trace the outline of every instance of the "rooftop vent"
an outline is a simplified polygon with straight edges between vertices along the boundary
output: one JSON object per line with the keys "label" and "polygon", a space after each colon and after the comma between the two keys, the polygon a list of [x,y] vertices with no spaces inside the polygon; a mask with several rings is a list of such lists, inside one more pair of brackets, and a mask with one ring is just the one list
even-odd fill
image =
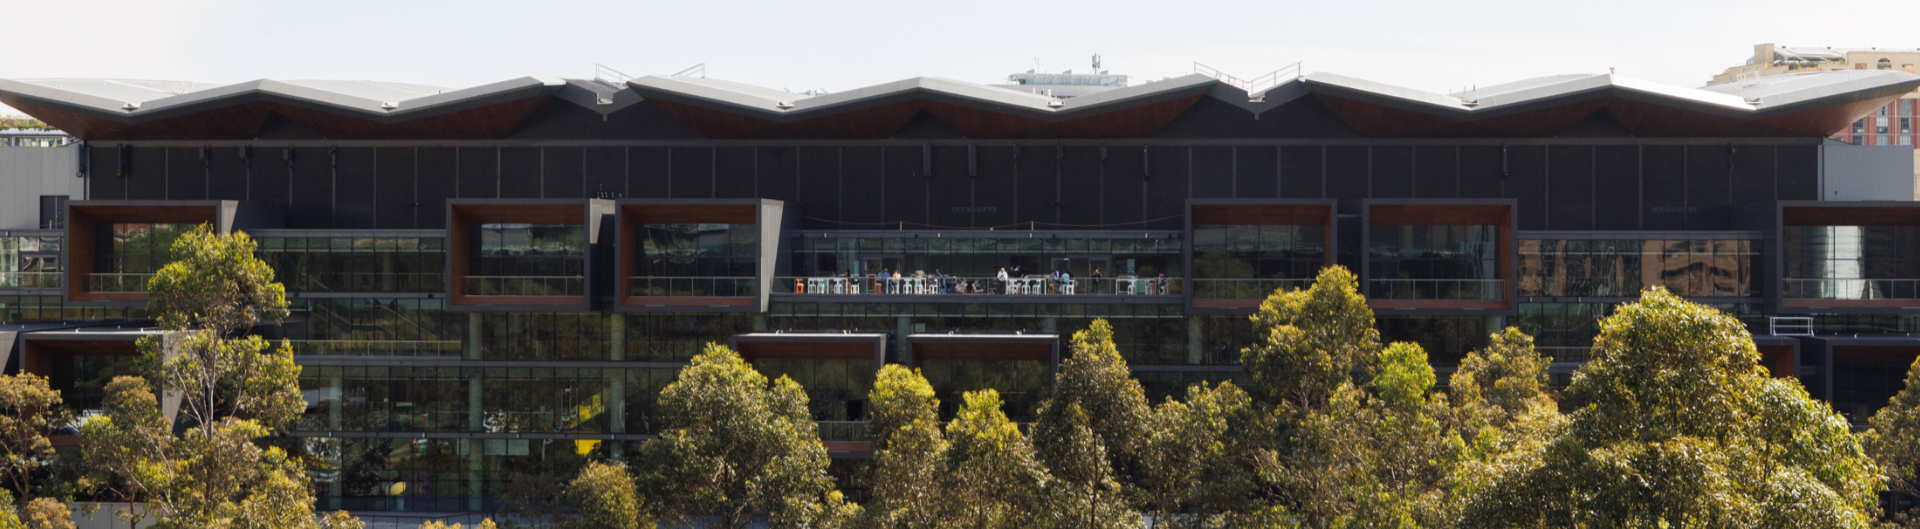
{"label": "rooftop vent", "polygon": [[1047,102],[1047,107],[1057,108],[1063,106],[1063,101],[1059,99],[1052,99]]}
{"label": "rooftop vent", "polygon": [[134,102],[128,102],[123,104],[122,109],[128,111],[132,111],[136,110],[140,107],[140,103]]}
{"label": "rooftop vent", "polygon": [[777,101],[776,104],[777,107],[783,109],[789,109],[793,107],[793,103],[790,101]]}
{"label": "rooftop vent", "polygon": [[382,102],[380,107],[385,110],[391,110],[395,109],[399,106],[397,102]]}

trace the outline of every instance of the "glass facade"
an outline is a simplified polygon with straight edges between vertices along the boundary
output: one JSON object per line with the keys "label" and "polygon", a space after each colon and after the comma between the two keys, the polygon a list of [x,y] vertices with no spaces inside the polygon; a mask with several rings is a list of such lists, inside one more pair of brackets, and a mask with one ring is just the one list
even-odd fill
{"label": "glass facade", "polygon": [[62,286],[60,255],[63,237],[55,236],[0,236],[0,289],[37,288],[57,288]]}
{"label": "glass facade", "polygon": [[1502,299],[1504,283],[1498,278],[1499,230],[1495,225],[1373,225],[1368,228],[1368,297],[1386,299]]}
{"label": "glass facade", "polygon": [[96,243],[94,271],[89,278],[89,292],[145,292],[147,279],[171,261],[171,244],[181,235],[193,229],[196,225],[182,224],[153,224],[126,223],[122,224],[103,224],[96,226]]}
{"label": "glass facade", "polygon": [[867,277],[883,271],[912,275],[936,274],[958,278],[993,279],[1003,270],[1013,277],[1046,275],[1056,271],[1068,273],[1073,279],[1151,277],[1183,277],[1183,242],[1176,235],[1167,233],[1134,235],[1130,237],[1092,237],[1084,235],[1041,233],[1029,237],[1007,238],[964,237],[871,238],[801,237],[792,239],[792,272],[797,276],[820,277],[844,276]]}
{"label": "glass facade", "polygon": [[1663,286],[1677,294],[1693,297],[1760,297],[1761,264],[1757,241],[1745,240],[1580,240],[1524,239],[1518,243],[1518,295],[1550,297],[1637,297],[1640,290],[1649,286]]}
{"label": "glass facade", "polygon": [[474,243],[469,259],[466,293],[472,295],[525,296],[584,296],[587,250],[586,226],[575,224],[482,224],[470,227]]}
{"label": "glass facade", "polygon": [[462,356],[462,342],[467,338],[467,315],[445,311],[444,299],[396,298],[298,298],[289,300],[290,315],[279,325],[262,328],[260,333],[269,338],[289,340],[296,355],[347,356]]}
{"label": "glass facade", "polygon": [[341,238],[289,238],[268,237],[258,239],[258,256],[274,269],[276,279],[284,284],[289,291],[318,292],[419,293],[444,291],[445,250],[443,238],[371,237]]}
{"label": "glass facade", "polygon": [[636,277],[629,278],[629,296],[707,296],[728,297],[756,295],[755,283],[759,236],[757,224],[643,224],[638,231]]}
{"label": "glass facade", "polygon": [[96,412],[102,408],[106,385],[116,376],[140,374],[138,355],[56,355],[51,358],[51,371],[48,375],[50,388],[59,392],[63,405],[76,417],[91,412]]}
{"label": "glass facade", "polygon": [[1846,299],[1920,299],[1920,227],[1892,226],[1787,226],[1782,228],[1783,298]]}
{"label": "glass facade", "polygon": [[1193,229],[1193,258],[1194,297],[1212,299],[1237,298],[1262,298],[1277,289],[1299,288],[1309,285],[1320,269],[1326,265],[1326,227],[1301,225],[1196,225]]}

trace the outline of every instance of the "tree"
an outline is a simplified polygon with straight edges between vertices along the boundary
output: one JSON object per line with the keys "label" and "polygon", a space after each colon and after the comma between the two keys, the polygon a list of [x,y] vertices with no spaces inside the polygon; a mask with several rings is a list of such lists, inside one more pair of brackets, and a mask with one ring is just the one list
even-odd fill
{"label": "tree", "polygon": [[867,424],[874,449],[871,466],[872,482],[871,499],[864,509],[863,526],[878,529],[930,529],[938,526],[941,519],[938,501],[946,492],[940,485],[942,462],[949,447],[940,429],[937,411],[939,403],[935,392],[929,383],[918,371],[895,364],[888,364],[881,369],[869,394],[870,412]]}
{"label": "tree", "polygon": [[0,490],[0,529],[74,529],[76,525],[72,522],[70,511],[65,503],[49,498],[36,498],[23,507],[17,507],[15,498],[8,491]]}
{"label": "tree", "polygon": [[[1864,444],[1868,453],[1872,456],[1883,471],[1889,491],[1907,498],[1920,497],[1920,385],[1920,359],[1916,359],[1909,369],[1904,388],[1869,420],[1871,427],[1864,435]],[[1893,522],[1902,527],[1920,527],[1920,514],[1908,509],[1893,513]]]}
{"label": "tree", "polygon": [[0,467],[0,476],[20,498],[33,498],[32,481],[34,472],[45,465],[53,450],[47,435],[54,412],[62,405],[59,393],[50,388],[46,378],[28,372],[12,376],[0,376],[0,455],[5,458]]}
{"label": "tree", "polygon": [[945,492],[941,499],[942,518],[950,526],[978,529],[1023,528],[1042,524],[1040,496],[1048,484],[1048,475],[1037,459],[1029,441],[1002,411],[1002,400],[994,389],[963,393],[964,403],[953,421],[947,425],[946,434],[949,444],[941,476],[941,487]]}
{"label": "tree", "polygon": [[1880,472],[1839,414],[1812,398],[1795,381],[1770,379],[1758,363],[1759,355],[1743,325],[1735,318],[1653,287],[1603,321],[1591,361],[1577,372],[1566,394],[1574,410],[1568,424],[1546,449],[1539,467],[1507,474],[1467,506],[1463,524],[1472,527],[1604,526],[1810,527],[1868,527],[1875,507]]}
{"label": "tree", "polygon": [[1051,397],[1042,406],[1033,430],[1033,443],[1039,459],[1053,477],[1055,506],[1047,510],[1071,526],[1096,527],[1137,521],[1138,515],[1129,511],[1125,484],[1134,480],[1134,453],[1151,410],[1141,388],[1113,343],[1113,330],[1105,319],[1095,319],[1087,329],[1074,334],[1071,345],[1072,355],[1061,365]]}
{"label": "tree", "polygon": [[1466,445],[1461,464],[1449,478],[1450,500],[1446,503],[1456,509],[1471,502],[1505,475],[1530,471],[1538,466],[1548,445],[1567,423],[1547,385],[1547,358],[1536,352],[1532,337],[1510,326],[1501,333],[1491,335],[1487,348],[1468,353],[1450,379],[1449,396],[1453,405],[1452,426]]}
{"label": "tree", "polygon": [[729,348],[711,343],[663,390],[657,407],[666,424],[660,435],[642,445],[642,459],[647,465],[645,490],[666,517],[686,524],[712,528],[743,528],[764,513],[769,527],[837,527],[859,515],[859,507],[844,501],[827,469],[829,460],[809,412],[806,394],[798,384],[784,376],[770,383]]}
{"label": "tree", "polygon": [[1324,269],[1309,290],[1275,291],[1252,319],[1262,339],[1242,351],[1242,363],[1262,404],[1270,406],[1272,419],[1247,432],[1265,498],[1290,515],[1269,509],[1269,514],[1315,528],[1339,525],[1374,526],[1435,525],[1445,518],[1442,482],[1456,460],[1460,443],[1450,437],[1438,418],[1445,415],[1445,397],[1431,394],[1435,376],[1420,346],[1404,342],[1382,347],[1372,314],[1351,273],[1337,266]]}
{"label": "tree", "polygon": [[1270,525],[1257,522],[1272,515],[1258,499],[1260,483],[1253,469],[1255,444],[1248,431],[1267,431],[1261,424],[1268,419],[1247,393],[1228,381],[1215,386],[1203,384],[1189,387],[1183,402],[1170,398],[1153,409],[1139,452],[1143,496],[1155,527],[1194,529],[1214,527],[1256,527]]}
{"label": "tree", "polygon": [[143,503],[163,527],[352,527],[359,523],[346,515],[314,516],[310,489],[302,463],[278,447],[262,447],[257,441],[290,421],[304,406],[290,347],[283,341],[276,348],[257,336],[244,334],[261,322],[276,322],[288,312],[283,287],[273,281],[273,270],[254,256],[255,243],[243,233],[219,235],[204,224],[178,237],[171,246],[172,259],[147,284],[155,315],[166,334],[142,339],[139,343],[153,379],[179,397],[186,430],[176,436],[146,380],[125,376],[110,383],[106,415],[83,427],[85,458],[113,475],[114,488],[126,499]]}
{"label": "tree", "polygon": [[643,514],[634,480],[628,472],[625,464],[613,463],[589,462],[567,486],[566,497],[577,510],[578,518],[573,525],[579,529],[632,529],[651,528],[655,525]]}

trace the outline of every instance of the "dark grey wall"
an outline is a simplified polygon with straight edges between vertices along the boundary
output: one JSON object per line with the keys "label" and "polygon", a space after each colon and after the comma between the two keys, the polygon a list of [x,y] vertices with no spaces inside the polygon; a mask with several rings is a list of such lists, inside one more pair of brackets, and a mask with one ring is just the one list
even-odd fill
{"label": "dark grey wall", "polygon": [[[1819,146],[1810,144],[1746,145],[1604,141],[1599,144],[1451,145],[1420,142],[1254,145],[1202,141],[1191,145],[985,145],[974,148],[972,177],[966,145],[887,142],[761,146],[731,143],[654,146],[561,145],[328,147],[253,145],[246,160],[234,146],[208,148],[176,147],[91,148],[89,198],[97,200],[242,199],[287,204],[288,228],[441,229],[446,198],[766,198],[783,200],[798,213],[800,229],[892,228],[902,223],[963,228],[1058,222],[1082,227],[1180,229],[1183,204],[1191,198],[1517,198],[1521,230],[1731,230],[1732,205],[1754,201],[1818,199]],[[117,176],[121,153],[128,155],[129,175]]]}

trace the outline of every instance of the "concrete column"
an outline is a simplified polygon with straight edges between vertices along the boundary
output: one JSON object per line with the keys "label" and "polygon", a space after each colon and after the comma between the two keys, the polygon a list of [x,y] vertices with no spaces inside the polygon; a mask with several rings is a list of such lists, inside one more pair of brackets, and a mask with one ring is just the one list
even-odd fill
{"label": "concrete column", "polygon": [[1188,364],[1200,364],[1204,362],[1203,323],[1202,318],[1190,314],[1187,318],[1188,328]]}
{"label": "concrete column", "polygon": [[605,369],[606,376],[609,378],[607,402],[607,413],[609,414],[610,432],[615,433],[625,433],[625,394],[624,381],[626,369],[621,368]]}
{"label": "concrete column", "polygon": [[624,361],[624,351],[626,340],[624,314],[614,313],[609,316],[609,359],[613,361]]}
{"label": "concrete column", "polygon": [[469,378],[469,411],[468,415],[469,421],[468,432],[479,432],[484,430],[483,407],[483,389],[482,376],[475,375]]}
{"label": "concrete column", "polygon": [[477,360],[481,359],[482,353],[482,334],[481,314],[476,312],[468,313],[468,322],[466,352],[466,358],[470,360]]}
{"label": "concrete column", "polygon": [[460,440],[466,445],[468,449],[466,454],[468,466],[469,503],[468,510],[473,511],[483,510],[483,485],[482,481],[483,465],[484,441],[477,439]]}
{"label": "concrete column", "polygon": [[911,367],[912,365],[911,352],[911,345],[908,338],[912,333],[913,325],[910,316],[899,316],[897,318],[895,342],[898,342],[898,353],[896,360]]}
{"label": "concrete column", "polygon": [[330,431],[339,431],[343,429],[343,404],[344,396],[343,377],[337,373],[329,377],[329,385],[332,396],[329,403],[329,416],[328,427]]}

